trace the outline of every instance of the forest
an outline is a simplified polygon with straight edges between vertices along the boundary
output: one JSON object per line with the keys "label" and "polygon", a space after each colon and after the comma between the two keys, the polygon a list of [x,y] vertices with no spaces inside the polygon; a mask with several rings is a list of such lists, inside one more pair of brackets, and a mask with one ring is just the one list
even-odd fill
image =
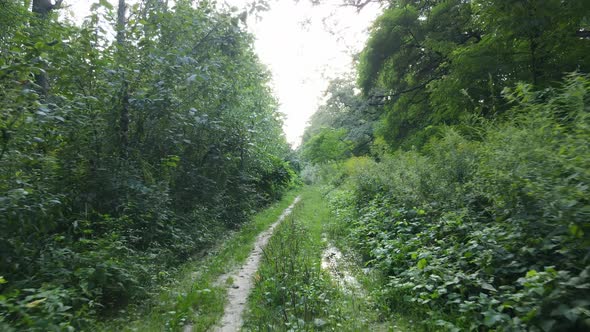
{"label": "forest", "polygon": [[[62,17],[63,0],[0,0],[0,331],[152,330],[179,331],[189,323],[201,332],[213,326],[222,314],[226,288],[213,281],[246,258],[255,235],[265,229],[300,191],[302,203],[270,240],[247,302],[244,330],[315,331],[367,330],[436,331],[590,331],[590,2],[581,0],[339,0],[360,10],[375,2],[382,8],[348,74],[332,80],[316,113],[311,117],[300,146],[292,149],[283,133],[284,116],[270,86],[272,75],[255,53],[254,40],[240,13],[217,5],[216,1],[162,0],[96,2],[81,25]],[[328,243],[335,243],[354,258],[360,275],[371,285],[358,302],[336,287],[318,261]],[[138,325],[153,318],[153,328]],[[197,277],[187,271],[199,267]]]}

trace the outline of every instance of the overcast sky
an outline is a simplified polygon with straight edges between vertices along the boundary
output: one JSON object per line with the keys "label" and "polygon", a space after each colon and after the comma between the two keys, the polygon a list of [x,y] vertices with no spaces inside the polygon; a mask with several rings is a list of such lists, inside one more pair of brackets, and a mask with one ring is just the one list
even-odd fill
{"label": "overcast sky", "polygon": [[256,50],[263,62],[268,65],[273,75],[274,91],[280,102],[280,111],[286,115],[285,132],[290,143],[298,145],[309,117],[316,111],[330,78],[334,78],[352,69],[351,54],[360,50],[366,40],[367,30],[377,13],[377,8],[364,9],[360,14],[354,8],[342,8],[339,0],[323,1],[329,3],[314,7],[309,0],[294,1],[280,0],[271,3],[271,10],[261,14],[262,20],[249,19],[249,27],[256,37]]}
{"label": "overcast sky", "polygon": [[[323,0],[323,5],[312,5],[310,0],[269,0],[271,10],[259,13],[259,18],[252,16],[248,18],[248,28],[256,37],[255,48],[262,62],[268,66],[273,76],[273,90],[280,103],[280,111],[286,115],[284,130],[291,145],[298,146],[308,119],[317,109],[330,78],[335,78],[340,74],[351,70],[351,54],[361,50],[367,35],[367,29],[378,13],[378,7],[367,7],[358,14],[354,8],[341,6],[341,0]],[[65,0],[72,12],[79,18],[86,16],[91,3],[98,1],[84,0]],[[228,4],[242,9],[250,0],[225,0]],[[108,0],[115,5],[117,0]]]}

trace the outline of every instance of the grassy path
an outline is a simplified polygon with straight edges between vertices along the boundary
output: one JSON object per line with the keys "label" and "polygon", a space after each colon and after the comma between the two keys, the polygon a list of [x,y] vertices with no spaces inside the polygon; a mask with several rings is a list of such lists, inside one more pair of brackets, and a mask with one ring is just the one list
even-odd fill
{"label": "grassy path", "polygon": [[[301,194],[301,201],[292,208],[292,214],[283,215],[285,221],[277,222],[283,211],[294,201],[296,193],[289,194],[281,201],[256,216],[253,221],[223,240],[204,257],[196,259],[186,265],[173,283],[164,288],[157,298],[153,299],[143,307],[130,312],[125,319],[114,320],[101,325],[98,330],[116,331],[236,331],[240,329],[248,331],[407,331],[409,325],[389,321],[391,317],[372,300],[371,285],[375,281],[372,275],[365,273],[347,247],[341,227],[333,220],[326,202],[318,188],[306,187]],[[224,317],[224,311],[230,315]]]}
{"label": "grassy path", "polygon": [[[228,288],[228,302],[225,307],[224,314],[218,326],[214,328],[214,332],[231,332],[239,330],[243,324],[242,316],[248,296],[253,286],[253,278],[259,267],[262,253],[273,233],[275,228],[280,225],[283,220],[290,215],[293,209],[299,201],[301,197],[297,196],[293,202],[270,227],[259,235],[247,260],[238,271],[231,276],[225,277],[223,276],[219,279],[226,280],[233,280],[231,287]],[[192,332],[192,327],[186,326],[184,332]]]}
{"label": "grassy path", "polygon": [[141,307],[135,309],[131,308],[119,318],[101,324],[95,329],[106,331],[182,331],[185,325],[190,324],[194,331],[205,331],[211,328],[222,317],[227,296],[227,290],[226,285],[217,283],[221,275],[230,273],[245,262],[249,255],[259,234],[269,227],[293,201],[298,193],[290,192],[280,201],[256,215],[251,222],[247,223],[239,230],[220,240],[216,246],[210,249],[204,257],[197,257],[186,264],[170,284],[163,287],[159,295],[147,302]]}
{"label": "grassy path", "polygon": [[[254,331],[405,331],[406,327],[384,320],[385,315],[371,299],[370,291],[365,286],[371,282],[371,275],[365,275],[355,262],[345,257],[331,257],[333,264],[329,267],[322,268],[322,258],[326,262],[326,255],[330,256],[335,251],[332,241],[326,238],[326,234],[333,234],[334,225],[327,203],[317,188],[307,187],[302,194],[302,199],[293,212],[278,228],[264,251],[262,263],[255,277],[255,287],[249,299],[243,330]],[[356,287],[346,287],[335,275],[343,275],[356,280]]]}

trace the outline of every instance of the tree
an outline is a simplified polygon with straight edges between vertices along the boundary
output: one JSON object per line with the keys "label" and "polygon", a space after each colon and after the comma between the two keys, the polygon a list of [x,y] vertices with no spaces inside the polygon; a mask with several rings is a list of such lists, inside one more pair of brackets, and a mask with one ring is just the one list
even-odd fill
{"label": "tree", "polygon": [[[172,269],[196,251],[204,248],[223,231],[247,220],[253,211],[276,199],[293,183],[294,174],[285,159],[292,155],[282,131],[282,119],[268,85],[269,74],[253,52],[253,38],[240,27],[238,18],[208,2],[177,1],[171,9],[164,1],[152,0],[130,5],[121,0],[116,7],[104,0],[93,5],[90,17],[80,28],[61,21],[52,12],[59,3],[35,1],[35,14],[21,1],[0,2],[0,102],[3,106],[0,122],[0,274],[9,283],[0,283],[0,330],[23,329],[42,330],[87,329],[92,318],[143,298],[157,285],[157,272]],[[51,89],[40,89],[35,79],[44,74]],[[115,40],[108,36],[107,23],[117,32]],[[29,311],[30,299],[45,299]]]}
{"label": "tree", "polygon": [[323,128],[302,145],[302,157],[312,163],[319,164],[335,161],[344,160],[350,156],[351,146],[352,145],[350,141],[345,140],[346,132],[344,128],[337,129],[327,128]]}
{"label": "tree", "polygon": [[585,13],[589,10],[587,1],[468,1],[455,0],[451,1],[394,1],[375,23],[359,64],[359,83],[365,95],[374,103],[385,106],[384,136],[392,146],[423,144],[425,139],[416,139],[425,128],[444,124],[456,124],[466,115],[474,113],[493,118],[508,108],[501,100],[502,90],[518,81],[529,81],[539,88],[549,86],[566,72],[577,69],[586,72],[590,69],[589,42],[576,34],[586,28]]}
{"label": "tree", "polygon": [[326,128],[339,129],[343,129],[346,133],[344,140],[350,142],[351,153],[357,156],[368,154],[373,138],[374,125],[378,119],[379,115],[377,111],[361,96],[352,76],[342,76],[344,77],[332,80],[325,93],[327,98],[325,103],[313,114],[303,136],[303,145]]}

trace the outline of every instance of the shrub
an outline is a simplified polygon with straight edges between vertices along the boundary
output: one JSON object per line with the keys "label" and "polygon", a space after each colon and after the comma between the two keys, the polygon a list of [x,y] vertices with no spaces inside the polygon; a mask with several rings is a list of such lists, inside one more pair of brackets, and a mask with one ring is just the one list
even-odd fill
{"label": "shrub", "polygon": [[[452,128],[443,129],[440,136],[427,144],[422,152],[397,152],[389,156],[382,156],[380,163],[368,163],[362,172],[348,171],[345,184],[330,193],[331,207],[336,216],[349,227],[351,240],[362,253],[368,264],[381,271],[387,280],[382,287],[381,297],[393,311],[428,317],[425,324],[451,330],[540,330],[547,331],[586,330],[590,328],[590,238],[590,226],[587,221],[590,203],[590,146],[589,95],[590,77],[574,74],[569,77],[561,88],[537,93],[523,85],[505,93],[514,106],[504,120],[488,123],[477,140],[469,140]],[[345,165],[357,165],[356,160]]]}

